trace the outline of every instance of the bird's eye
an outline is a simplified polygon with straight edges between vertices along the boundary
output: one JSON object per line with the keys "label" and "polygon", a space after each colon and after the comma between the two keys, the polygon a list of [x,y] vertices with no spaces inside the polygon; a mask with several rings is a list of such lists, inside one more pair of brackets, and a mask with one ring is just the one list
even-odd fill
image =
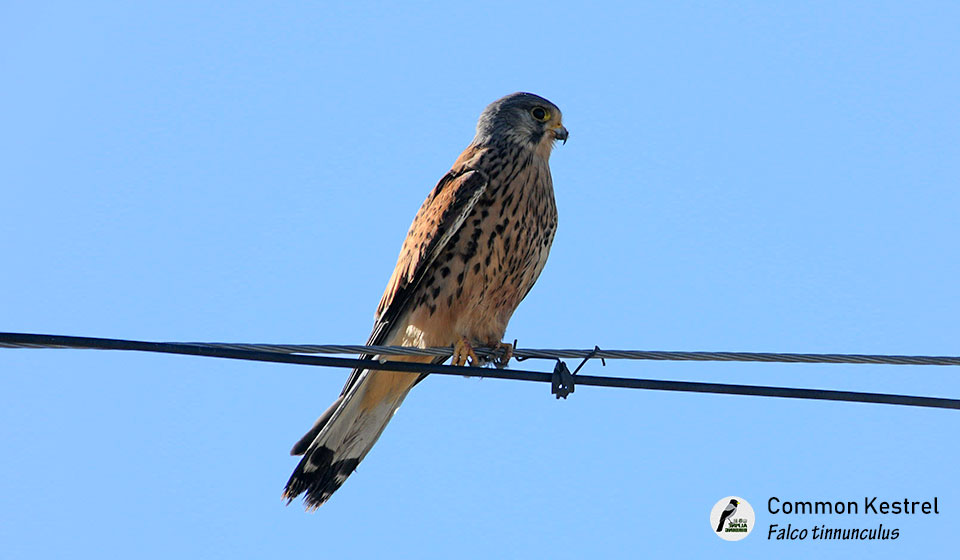
{"label": "bird's eye", "polygon": [[541,106],[537,106],[531,110],[531,114],[536,121],[542,122],[547,122],[550,118],[550,112]]}

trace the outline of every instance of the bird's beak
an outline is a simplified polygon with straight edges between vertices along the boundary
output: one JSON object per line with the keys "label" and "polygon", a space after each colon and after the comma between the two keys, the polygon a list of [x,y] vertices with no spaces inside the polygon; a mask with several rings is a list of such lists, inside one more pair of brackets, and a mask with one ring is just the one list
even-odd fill
{"label": "bird's beak", "polygon": [[563,126],[558,124],[553,130],[556,140],[561,140],[564,145],[569,134],[567,129]]}

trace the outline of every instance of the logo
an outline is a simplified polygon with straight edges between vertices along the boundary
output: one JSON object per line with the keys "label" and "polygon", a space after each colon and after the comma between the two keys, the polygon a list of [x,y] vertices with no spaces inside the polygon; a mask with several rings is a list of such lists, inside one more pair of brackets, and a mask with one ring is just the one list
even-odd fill
{"label": "logo", "polygon": [[751,505],[745,499],[735,496],[728,496],[716,502],[711,511],[710,516],[711,529],[721,538],[728,541],[737,541],[743,539],[752,531],[755,521],[755,514]]}

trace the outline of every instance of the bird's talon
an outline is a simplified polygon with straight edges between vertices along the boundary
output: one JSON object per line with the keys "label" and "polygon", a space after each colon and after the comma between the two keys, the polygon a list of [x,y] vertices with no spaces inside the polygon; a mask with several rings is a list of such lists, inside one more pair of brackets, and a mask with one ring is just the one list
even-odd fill
{"label": "bird's talon", "polygon": [[471,364],[475,365],[480,363],[480,359],[476,354],[472,346],[465,337],[460,337],[454,346],[454,349],[451,364],[457,366],[465,366],[469,357]]}
{"label": "bird's talon", "polygon": [[494,347],[498,350],[503,350],[503,354],[495,359],[494,363],[497,369],[504,369],[508,364],[514,353],[514,345],[509,343],[500,342]]}

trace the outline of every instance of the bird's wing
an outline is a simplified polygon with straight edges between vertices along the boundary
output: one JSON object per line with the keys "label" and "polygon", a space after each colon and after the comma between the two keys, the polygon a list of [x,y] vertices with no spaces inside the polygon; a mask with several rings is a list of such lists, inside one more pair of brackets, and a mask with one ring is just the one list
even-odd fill
{"label": "bird's wing", "polygon": [[[430,266],[459,231],[487,187],[488,177],[482,170],[469,168],[455,168],[441,179],[422,205],[413,221],[402,247],[397,264],[379,304],[373,329],[367,345],[379,345],[388,340],[391,330],[414,302],[412,298]],[[356,369],[348,379],[341,394],[346,394],[357,380],[362,372]],[[371,359],[370,354],[360,358]]]}

